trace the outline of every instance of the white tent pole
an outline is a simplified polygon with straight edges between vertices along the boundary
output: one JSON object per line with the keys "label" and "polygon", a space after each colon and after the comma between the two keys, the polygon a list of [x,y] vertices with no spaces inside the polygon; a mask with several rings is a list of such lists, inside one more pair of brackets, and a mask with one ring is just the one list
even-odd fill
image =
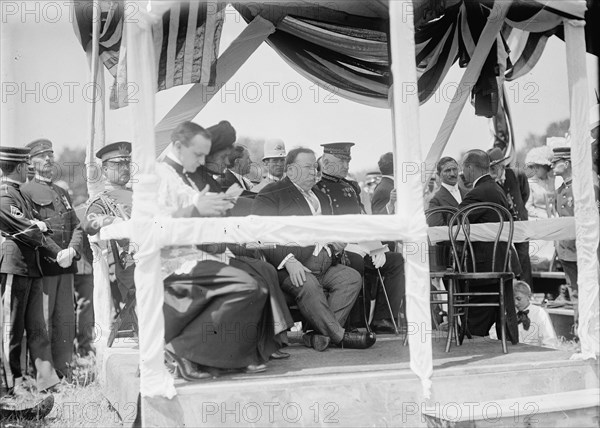
{"label": "white tent pole", "polygon": [[467,100],[470,96],[472,90],[482,69],[483,65],[498,34],[502,27],[506,15],[512,3],[512,0],[495,1],[486,24],[480,36],[474,52],[463,76],[450,103],[448,110],[439,130],[435,140],[430,149],[425,159],[425,169],[423,179],[423,186],[426,186],[435,169],[436,164],[440,158],[454,129]]}
{"label": "white tent pole", "polygon": [[581,353],[574,358],[595,358],[600,352],[600,329],[598,268],[599,218],[594,192],[591,151],[591,138],[588,128],[589,101],[584,28],[585,24],[584,20],[565,20],[564,25],[566,48],[568,78],[569,82],[571,153],[573,176],[572,186],[574,199],[579,297],[579,320],[578,335],[581,341]]}
{"label": "white tent pole", "polygon": [[90,80],[92,84],[92,99],[90,107],[90,133],[88,146],[86,152],[86,174],[88,195],[91,198],[103,190],[103,182],[100,176],[100,166],[95,157],[95,153],[98,148],[104,145],[104,139],[105,135],[104,122],[105,115],[104,106],[104,85],[103,70],[100,66],[99,49],[99,39],[101,16],[101,8],[98,0],[93,1],[92,43],[91,52],[88,48],[88,60],[90,64]]}
{"label": "white tent pole", "polygon": [[[396,211],[398,218],[411,219],[411,242],[404,242],[403,251],[405,260],[406,288],[406,314],[409,325],[410,367],[421,380],[424,398],[430,398],[431,390],[431,378],[433,371],[431,335],[429,263],[425,220],[420,179],[420,166],[422,161],[419,137],[419,127],[414,125],[419,123],[419,102],[417,94],[406,96],[403,92],[403,84],[417,85],[412,1],[394,1],[389,3],[390,25],[391,68],[395,84],[392,89],[395,175],[395,185],[399,201],[412,203],[396,203]],[[403,210],[404,217],[400,217],[399,209]]]}
{"label": "white tent pole", "polygon": [[203,83],[195,84],[165,116],[156,126],[156,155],[160,154],[169,143],[172,130],[181,122],[191,120],[197,115],[231,78],[270,34],[275,31],[274,25],[269,21],[257,15],[248,25],[217,60],[215,85],[209,87]]}
{"label": "white tent pole", "polygon": [[[88,62],[90,67],[90,80],[92,84],[93,96],[90,104],[89,129],[89,139],[86,149],[86,156],[85,160],[87,189],[90,200],[103,191],[104,183],[101,174],[101,164],[95,159],[95,151],[104,145],[105,133],[105,113],[104,106],[105,92],[103,69],[100,65],[99,54],[99,39],[101,10],[99,2],[95,0],[93,4],[92,45],[87,51]],[[104,381],[103,362],[103,357],[110,331],[111,324],[115,311],[110,293],[109,276],[109,270],[107,260],[102,254],[102,250],[106,247],[106,243],[99,242],[98,236],[90,237],[90,242],[94,257],[92,261],[94,282],[93,297],[93,302],[95,318],[96,334],[95,343],[100,381]]]}
{"label": "white tent pole", "polygon": [[[160,233],[154,225],[153,218],[158,211],[156,192],[158,180],[155,174],[154,105],[157,80],[152,33],[152,23],[161,16],[147,14],[138,7],[130,7],[134,2],[126,1],[125,10],[135,14],[134,19],[125,19],[123,40],[126,42],[128,81],[134,83],[138,89],[138,102],[131,105],[131,112],[134,134],[132,145],[132,161],[137,164],[137,172],[133,177],[133,204],[130,231],[132,245],[137,246],[135,275],[137,310],[139,324],[140,391],[143,401],[147,397],[165,397],[170,398],[176,395],[173,379],[164,366],[164,337],[165,327],[163,311],[164,295],[161,271],[160,250]],[[142,423],[145,427],[151,422],[146,420],[142,411]]]}

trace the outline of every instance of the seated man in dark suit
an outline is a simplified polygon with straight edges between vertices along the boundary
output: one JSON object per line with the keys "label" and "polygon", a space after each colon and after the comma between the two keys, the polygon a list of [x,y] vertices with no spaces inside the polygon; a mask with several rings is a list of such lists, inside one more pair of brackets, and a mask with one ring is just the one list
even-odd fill
{"label": "seated man in dark suit", "polygon": [[[324,153],[321,159],[323,167],[322,178],[317,184],[318,188],[331,198],[334,215],[353,214],[365,214],[364,208],[360,201],[360,188],[356,182],[346,179],[351,158],[350,154],[353,143],[331,143],[322,145]],[[377,278],[377,269],[379,269],[384,277],[384,284],[394,316],[398,316],[405,290],[404,271],[404,261],[401,254],[382,250],[375,254],[370,254],[368,247],[378,246],[384,248],[380,242],[372,241],[370,245],[350,244],[346,249],[346,254],[350,261],[350,266],[358,271],[362,276],[366,272]],[[395,328],[390,315],[382,288],[378,288],[372,293],[368,286],[365,291],[365,301],[370,302],[373,293],[377,295],[372,327],[376,333],[395,333]]]}
{"label": "seated man in dark suit", "polygon": [[235,144],[227,157],[229,167],[226,169],[221,183],[222,191],[226,191],[231,185],[238,184],[245,192],[249,194],[252,187],[253,186],[251,182],[246,176],[250,171],[251,165],[250,155],[248,149],[241,145]]}
{"label": "seated man in dark suit", "polygon": [[[458,163],[452,157],[444,157],[437,163],[437,172],[441,181],[441,187],[434,195],[429,202],[429,209],[440,207],[452,207],[457,208],[462,201],[466,193],[458,184]],[[449,214],[441,213],[429,215],[427,222],[430,227],[447,225],[450,219]]]}
{"label": "seated man in dark suit", "polygon": [[[494,203],[502,206],[510,211],[509,205],[503,190],[490,175],[490,159],[487,153],[481,150],[469,150],[463,160],[463,172],[466,182],[474,184],[472,190],[467,193],[459,205],[459,209],[480,202]],[[471,307],[469,311],[469,315],[467,327],[472,334],[485,337],[494,323],[499,320],[495,325],[500,326],[498,309],[493,307]],[[493,256],[493,242],[473,242],[473,250],[476,256],[476,272],[492,272]],[[484,209],[473,212],[469,217],[469,223],[498,223],[498,217],[493,211]],[[507,320],[516,320],[516,316],[512,296],[512,284],[509,283],[505,288]],[[506,248],[506,243],[500,242],[497,248],[496,254],[495,271],[501,271],[503,267]],[[477,291],[483,292],[497,290],[496,282],[492,283],[480,280],[477,283]],[[470,298],[470,303],[480,303],[494,301],[495,296],[476,296]],[[514,343],[518,343],[518,333],[516,333],[516,323],[513,327],[509,322],[509,334]]]}
{"label": "seated man in dark suit", "polygon": [[[359,293],[361,285],[361,277],[356,271],[349,267],[334,263],[335,253],[341,249],[343,245],[327,243],[320,243],[306,247],[286,245],[277,245],[275,249],[265,252],[266,259],[277,268],[282,290],[295,299],[302,314],[319,334],[305,334],[303,343],[320,351],[325,350],[330,341],[342,347],[364,349],[374,345],[375,335],[371,333],[346,332],[343,326]],[[316,156],[311,149],[299,148],[290,151],[286,157],[286,177],[280,181],[269,184],[260,191],[254,200],[252,214],[269,216],[292,215],[330,215],[332,210],[329,198],[315,187],[316,181]]]}

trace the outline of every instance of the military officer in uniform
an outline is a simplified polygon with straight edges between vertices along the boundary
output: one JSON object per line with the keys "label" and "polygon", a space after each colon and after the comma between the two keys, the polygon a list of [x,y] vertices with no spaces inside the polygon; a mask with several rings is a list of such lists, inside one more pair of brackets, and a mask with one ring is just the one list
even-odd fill
{"label": "military officer in uniform", "polygon": [[[133,191],[125,186],[130,181],[131,142],[116,142],[105,146],[96,153],[96,157],[102,161],[102,171],[105,182],[105,190],[90,201],[82,223],[83,230],[90,235],[96,235],[101,227],[111,223],[116,219],[128,220],[131,215],[132,199]],[[136,329],[137,320],[134,310],[134,298],[135,294],[134,275],[135,263],[131,254],[133,249],[127,240],[112,241],[108,242],[110,247],[109,260],[109,273],[111,284],[111,292],[115,307],[120,314],[116,321],[117,325],[113,327],[109,342],[109,347],[125,317],[129,313]],[[121,303],[126,303],[125,307],[121,310]]]}
{"label": "military officer in uniform", "polygon": [[[346,179],[351,159],[351,148],[355,143],[335,143],[323,144],[322,169],[322,177],[316,186],[332,200],[333,215],[352,214],[364,214],[365,210],[360,201],[360,188],[357,182]],[[374,242],[367,245],[351,244],[345,250],[350,261],[350,265],[362,274],[366,272],[378,276],[376,269],[380,270],[384,277],[384,286],[390,301],[393,314],[397,316],[399,312],[405,289],[404,268],[404,262],[402,254],[386,251],[384,246],[379,242]],[[396,331],[390,316],[383,290],[379,288],[377,292],[376,305],[373,320],[373,329],[379,333],[392,333]],[[371,293],[367,286],[365,301],[370,302]]]}
{"label": "military officer in uniform", "polygon": [[[574,216],[574,200],[572,186],[572,174],[571,151],[570,147],[555,147],[553,151],[552,168],[555,175],[563,178],[564,182],[557,190],[555,199],[556,211],[560,217],[570,217]],[[556,241],[556,247],[557,255],[563,267],[568,282],[570,286],[571,298],[574,302],[575,314],[575,323],[578,319],[577,304],[578,287],[576,241],[574,240]],[[596,205],[598,203],[598,187],[594,185]]]}
{"label": "military officer in uniform", "polygon": [[29,148],[0,147],[0,167],[2,174],[0,189],[0,229],[4,238],[0,251],[0,277],[2,292],[2,337],[3,341],[2,358],[9,387],[19,386],[24,378],[20,362],[23,333],[27,330],[27,343],[36,371],[37,390],[41,391],[46,390],[57,384],[59,379],[54,369],[50,345],[44,319],[42,291],[42,273],[40,269],[38,249],[42,248],[55,259],[62,249],[43,233],[49,231],[45,223],[35,218],[31,205],[21,192],[21,185],[26,181],[29,161]]}
{"label": "military officer in uniform", "polygon": [[40,263],[44,274],[43,283],[44,311],[55,367],[60,376],[67,376],[73,353],[73,345],[76,327],[74,307],[74,274],[76,270],[76,261],[80,259],[83,232],[79,225],[79,220],[73,208],[71,199],[67,191],[52,182],[53,171],[59,171],[55,163],[52,143],[46,139],[39,139],[28,144],[31,159],[36,171],[34,179],[22,186],[22,193],[32,202],[35,209],[53,232],[53,240],[62,250],[55,258],[42,249]]}

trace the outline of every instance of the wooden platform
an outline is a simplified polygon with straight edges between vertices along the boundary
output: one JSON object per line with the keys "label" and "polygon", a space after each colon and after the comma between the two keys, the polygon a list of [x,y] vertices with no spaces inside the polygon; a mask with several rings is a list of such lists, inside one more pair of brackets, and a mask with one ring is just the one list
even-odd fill
{"label": "wooden platform", "polygon": [[[266,373],[252,375],[234,374],[195,383],[176,381],[178,396],[174,399],[144,399],[143,412],[144,426],[328,426],[426,426],[429,418],[424,414],[437,407],[440,412],[469,408],[474,413],[466,418],[490,421],[488,415],[500,408],[500,413],[510,411],[511,422],[511,426],[525,426],[531,422],[531,415],[542,407],[531,401],[531,397],[572,392],[576,397],[579,391],[599,388],[598,361],[570,361],[570,353],[518,344],[509,347],[509,355],[502,354],[500,342],[487,339],[468,340],[460,347],[453,347],[450,353],[443,352],[445,337],[434,337],[433,345],[434,359],[433,394],[429,402],[422,398],[420,380],[409,370],[408,347],[403,347],[401,337],[380,335],[375,345],[369,350],[332,349],[319,353],[297,344],[286,348],[293,356],[287,360],[270,361]],[[120,413],[126,425],[133,423],[135,415],[132,410],[138,398],[137,353],[130,345],[118,344],[106,354],[106,397]],[[578,413],[577,426],[598,426],[599,406],[587,407]],[[499,407],[490,403],[501,403]]]}

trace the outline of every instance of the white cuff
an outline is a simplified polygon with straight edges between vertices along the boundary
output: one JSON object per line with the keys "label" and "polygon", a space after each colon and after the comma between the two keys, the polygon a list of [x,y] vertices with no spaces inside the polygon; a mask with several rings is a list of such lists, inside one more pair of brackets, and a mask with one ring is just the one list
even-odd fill
{"label": "white cuff", "polygon": [[278,264],[277,270],[279,270],[283,269],[287,261],[288,261],[293,258],[294,258],[294,255],[291,253],[287,255],[279,265]]}

